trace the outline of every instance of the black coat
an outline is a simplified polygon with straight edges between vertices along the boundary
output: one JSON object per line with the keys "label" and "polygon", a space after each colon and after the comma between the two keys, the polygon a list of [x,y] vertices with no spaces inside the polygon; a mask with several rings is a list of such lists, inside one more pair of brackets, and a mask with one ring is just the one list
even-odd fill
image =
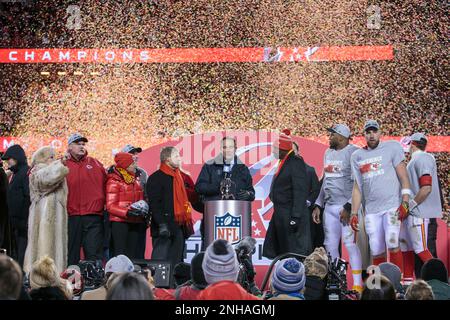
{"label": "black coat", "polygon": [[[272,259],[281,254],[289,252],[308,255],[312,252],[311,234],[310,225],[310,212],[306,204],[309,194],[305,162],[300,158],[291,153],[286,160],[277,177],[274,177],[271,185],[270,198],[274,206],[274,211],[266,235],[263,247],[263,256]],[[297,231],[292,231],[290,227],[291,218],[297,218],[299,221]]]}
{"label": "black coat", "polygon": [[163,224],[167,224],[171,233],[174,234],[176,229],[181,227],[175,222],[174,211],[173,186],[173,178],[160,170],[158,170],[151,175],[150,175],[147,181],[146,188],[149,199],[149,209],[152,214],[151,233],[154,238],[159,237],[159,225]]}
{"label": "black coat", "polygon": [[7,159],[11,158],[17,160],[18,164],[13,167],[8,168],[14,173],[9,185],[7,197],[8,208],[12,226],[20,230],[26,230],[27,228],[30,203],[29,181],[28,174],[29,167],[28,166],[26,156],[24,150],[18,145],[13,145],[7,149],[2,158]]}
{"label": "black coat", "polygon": [[310,205],[314,205],[315,202],[320,192],[320,183],[317,175],[315,171],[314,167],[310,166],[309,165],[305,163],[308,186],[309,193],[308,196],[308,200],[310,203]]}
{"label": "black coat", "polygon": [[[221,182],[224,177],[223,168],[223,155],[219,154],[217,157],[206,162],[203,166],[199,175],[195,186],[195,190],[201,197],[203,201],[217,200],[221,200],[220,185]],[[230,192],[237,199],[237,195],[241,190],[250,191],[253,197],[249,200],[253,202],[255,193],[252,183],[252,178],[248,168],[239,158],[235,157],[234,164],[231,171],[231,179],[235,184]]]}
{"label": "black coat", "polygon": [[8,250],[7,254],[11,254],[10,235],[10,230],[8,212],[7,200],[8,180],[5,172],[0,163],[0,248],[4,248]]}
{"label": "black coat", "polygon": [[326,295],[326,281],[316,276],[306,276],[305,288],[304,295],[305,296],[305,300],[328,300],[328,297]]}
{"label": "black coat", "polygon": [[43,301],[54,300],[68,300],[64,293],[60,288],[56,287],[41,287],[43,288],[32,289],[29,294],[31,298],[31,300]]}

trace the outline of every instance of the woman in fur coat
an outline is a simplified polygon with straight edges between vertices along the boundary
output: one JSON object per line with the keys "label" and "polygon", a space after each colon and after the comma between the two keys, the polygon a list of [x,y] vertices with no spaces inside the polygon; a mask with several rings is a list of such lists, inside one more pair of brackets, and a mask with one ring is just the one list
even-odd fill
{"label": "woman in fur coat", "polygon": [[68,190],[66,180],[69,170],[65,165],[65,158],[59,160],[55,160],[55,150],[50,147],[42,147],[34,153],[32,160],[32,166],[29,177],[31,205],[30,207],[28,235],[28,243],[25,255],[24,268],[24,272],[30,272],[34,262],[47,255],[54,260],[57,269],[60,274],[67,266],[67,239],[68,235],[67,224],[67,200]]}

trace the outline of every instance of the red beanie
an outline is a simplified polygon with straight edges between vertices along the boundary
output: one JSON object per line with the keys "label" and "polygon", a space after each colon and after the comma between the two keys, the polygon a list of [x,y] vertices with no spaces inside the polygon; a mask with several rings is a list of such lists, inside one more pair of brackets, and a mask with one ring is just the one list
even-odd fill
{"label": "red beanie", "polygon": [[116,154],[114,159],[117,167],[121,168],[126,169],[134,162],[133,155],[129,153],[120,152]]}
{"label": "red beanie", "polygon": [[284,129],[280,135],[276,144],[280,148],[278,149],[288,151],[292,149],[293,147],[292,139],[290,135],[290,130],[288,129]]}

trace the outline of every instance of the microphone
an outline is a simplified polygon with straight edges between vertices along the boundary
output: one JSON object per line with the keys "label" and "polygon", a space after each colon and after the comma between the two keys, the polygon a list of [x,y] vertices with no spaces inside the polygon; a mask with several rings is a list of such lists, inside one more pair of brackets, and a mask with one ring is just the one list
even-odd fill
{"label": "microphone", "polygon": [[249,254],[253,252],[255,248],[256,242],[257,241],[253,238],[249,236],[246,236],[240,241],[236,247],[236,250],[240,252],[241,250],[243,253],[244,254]]}

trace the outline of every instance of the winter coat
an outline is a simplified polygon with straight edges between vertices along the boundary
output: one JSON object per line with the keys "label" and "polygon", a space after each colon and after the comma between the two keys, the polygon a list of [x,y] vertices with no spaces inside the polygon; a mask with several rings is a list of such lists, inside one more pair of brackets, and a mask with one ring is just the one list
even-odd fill
{"label": "winter coat", "polygon": [[34,262],[47,255],[53,259],[57,268],[60,273],[66,269],[67,265],[68,232],[67,201],[68,190],[66,180],[69,170],[61,161],[57,160],[49,164],[38,164],[31,169],[29,178],[30,182],[30,190],[31,202],[29,219],[28,238],[28,242],[24,262],[24,271],[28,273],[31,269]]}
{"label": "winter coat", "polygon": [[13,145],[7,149],[3,157],[16,159],[18,163],[9,169],[14,173],[10,180],[7,196],[8,207],[11,225],[18,230],[26,231],[27,229],[30,201],[30,197],[28,173],[29,167],[27,163],[27,159],[24,151],[20,145]]}
{"label": "winter coat", "polygon": [[114,169],[115,170],[107,175],[106,192],[106,208],[109,214],[109,220],[112,222],[141,223],[145,222],[143,218],[129,217],[126,215],[132,203],[145,199],[140,183],[136,179],[130,183],[126,183],[122,176],[118,171]]}
{"label": "winter coat", "polygon": [[[302,158],[298,157],[291,153],[285,161],[283,166],[276,177],[274,175],[269,196],[274,206],[274,211],[266,235],[263,247],[263,256],[272,259],[281,254],[290,252],[305,255],[309,255],[312,251],[312,245],[310,225],[310,212],[306,205],[306,201],[309,194],[306,170],[305,164]],[[290,228],[290,222],[293,217],[298,220],[296,232]]]}
{"label": "winter coat", "polygon": [[229,280],[225,280],[210,285],[201,292],[198,297],[198,300],[260,300],[259,298],[249,293],[238,283]]}
{"label": "winter coat", "polygon": [[308,200],[310,204],[310,206],[314,204],[320,192],[320,185],[319,180],[315,171],[314,167],[310,166],[309,165],[305,163],[306,169],[306,173],[308,189]]}
{"label": "winter coat", "polygon": [[175,234],[177,229],[181,227],[176,223],[174,213],[173,184],[173,178],[160,170],[156,170],[152,175],[150,175],[146,186],[149,199],[149,210],[151,211],[152,215],[151,233],[152,237],[159,237],[159,226],[166,223],[171,234]]}
{"label": "winter coat", "polygon": [[305,289],[304,295],[306,300],[327,300],[328,298],[326,295],[326,284],[327,286],[326,280],[319,278],[321,277],[313,276],[307,276],[306,278]]}
{"label": "winter coat", "polygon": [[7,249],[7,253],[10,254],[11,248],[11,240],[9,220],[8,211],[7,199],[8,181],[6,174],[0,163],[0,248],[4,248]]}
{"label": "winter coat", "polygon": [[199,297],[203,290],[198,288],[194,285],[184,285],[186,286],[181,286],[176,288],[174,293],[173,294],[175,298],[175,300],[198,300]]}
{"label": "winter coat", "polygon": [[97,160],[86,155],[78,161],[71,157],[71,158],[67,160],[67,166],[69,169],[69,174],[67,177],[68,190],[69,190],[67,207],[69,216],[74,216],[94,214],[102,216],[105,204],[106,171],[102,164]]}
{"label": "winter coat", "polygon": [[175,289],[169,289],[159,288],[155,288],[153,292],[154,296],[155,296],[155,300],[176,300],[174,296],[174,293]]}
{"label": "winter coat", "polygon": [[58,287],[44,287],[40,288],[34,289],[30,291],[30,296],[32,300],[44,301],[51,300],[51,301],[56,300],[68,300],[63,291]]}
{"label": "winter coat", "polygon": [[[221,200],[220,184],[224,177],[223,168],[223,155],[219,154],[217,157],[206,162],[203,166],[197,180],[195,187],[196,192],[201,195],[204,201],[217,200]],[[237,198],[236,194],[243,190],[252,192],[253,198],[249,200],[253,202],[255,192],[252,183],[252,177],[248,168],[240,159],[235,156],[234,164],[231,171],[231,179],[235,184],[229,192],[235,196],[236,200]]]}

